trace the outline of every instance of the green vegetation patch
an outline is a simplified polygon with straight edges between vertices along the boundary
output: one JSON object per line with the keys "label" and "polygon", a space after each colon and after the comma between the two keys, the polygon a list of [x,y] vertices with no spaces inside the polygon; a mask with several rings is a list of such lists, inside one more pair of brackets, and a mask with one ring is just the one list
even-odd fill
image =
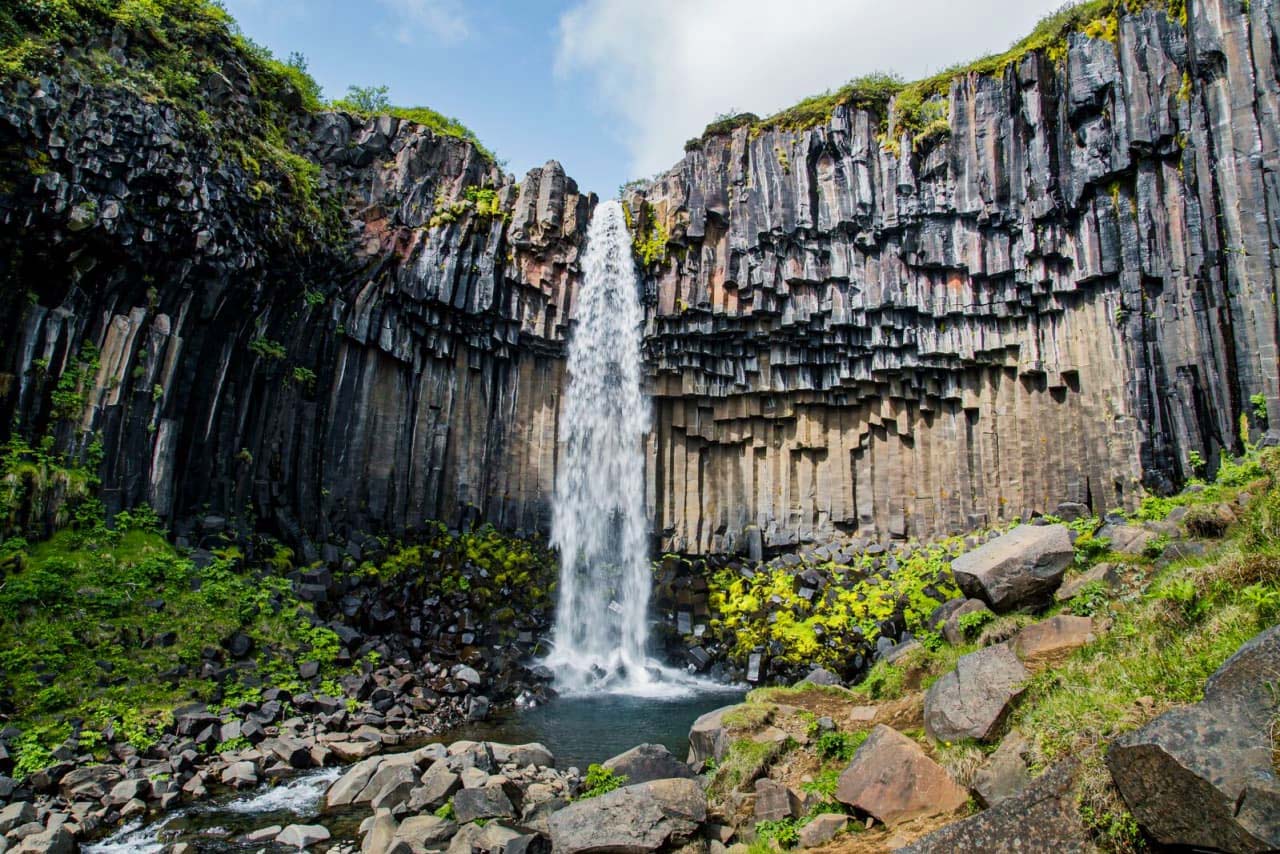
{"label": "green vegetation patch", "polygon": [[935,545],[917,547],[909,556],[899,559],[898,568],[886,578],[874,573],[874,556],[863,555],[850,564],[825,563],[815,566],[829,577],[828,589],[808,599],[800,595],[802,584],[798,574],[808,567],[762,567],[749,579],[729,568],[715,573],[710,580],[710,602],[715,615],[710,624],[711,633],[730,644],[730,658],[741,663],[754,649],[775,642],[781,646],[781,658],[789,664],[817,664],[838,670],[850,650],[858,647],[861,641],[875,642],[881,623],[901,613],[910,632],[928,641],[927,618],[940,603],[960,594],[950,571],[949,561],[964,550],[963,539],[951,538]]}
{"label": "green vegetation patch", "polygon": [[[701,138],[686,143],[686,150],[697,148],[712,137],[727,134],[741,127],[749,127],[753,136],[767,130],[796,132],[827,123],[838,106],[868,111],[881,118],[881,143],[897,153],[899,136],[909,134],[916,149],[924,149],[950,133],[948,96],[952,80],[963,75],[997,76],[1032,52],[1041,52],[1057,64],[1065,60],[1069,37],[1077,33],[1115,42],[1121,17],[1150,9],[1164,9],[1171,20],[1187,25],[1186,0],[1086,0],[1070,3],[1041,20],[1030,34],[1003,52],[952,66],[930,77],[909,84],[892,72],[877,72],[853,79],[838,89],[811,96],[762,120],[749,113],[724,114],[707,126]],[[894,138],[888,135],[889,103],[896,98]]]}
{"label": "green vegetation patch", "polygon": [[19,769],[25,773],[43,766],[47,751],[75,731],[82,745],[97,743],[98,732],[111,725],[139,750],[150,746],[172,707],[193,697],[218,704],[254,699],[256,690],[233,680],[224,685],[198,677],[206,649],[218,649],[231,634],[242,631],[253,640],[258,676],[285,690],[303,690],[294,661],[304,658],[320,662],[322,678],[335,677],[340,646],[332,630],[312,624],[312,614],[292,593],[288,579],[249,569],[235,548],[219,550],[207,566],[198,567],[167,542],[154,514],[145,508],[116,515],[114,530],[103,525],[98,502],[87,502],[99,515],[82,509],[76,525],[33,547],[19,537],[0,542],[0,567],[0,703],[21,730]]}

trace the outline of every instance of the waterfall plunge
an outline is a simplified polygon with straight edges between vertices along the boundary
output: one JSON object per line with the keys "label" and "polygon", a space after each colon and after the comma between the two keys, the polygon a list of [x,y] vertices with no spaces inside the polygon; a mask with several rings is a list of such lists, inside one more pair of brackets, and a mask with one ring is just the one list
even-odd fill
{"label": "waterfall plunge", "polygon": [[561,416],[563,451],[557,476],[551,543],[560,550],[561,568],[553,651],[545,663],[556,673],[557,687],[566,692],[601,691],[640,694],[668,694],[690,679],[684,674],[662,667],[647,658],[648,606],[651,585],[644,502],[644,440],[649,424],[649,407],[641,391],[641,329],[643,321],[629,236],[620,202],[608,201],[598,205],[589,227],[574,331],[569,344],[569,380]]}

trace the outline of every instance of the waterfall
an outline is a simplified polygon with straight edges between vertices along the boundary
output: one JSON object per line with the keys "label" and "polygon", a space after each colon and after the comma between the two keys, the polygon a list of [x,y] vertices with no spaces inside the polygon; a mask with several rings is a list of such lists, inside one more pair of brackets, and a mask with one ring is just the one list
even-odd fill
{"label": "waterfall", "polygon": [[648,607],[651,584],[644,502],[644,441],[649,425],[649,406],[641,391],[641,337],[643,320],[629,234],[620,202],[606,201],[597,206],[589,227],[574,329],[569,345],[568,364],[569,380],[561,415],[562,456],[558,467],[552,527],[552,544],[559,550],[561,565],[553,650],[546,663],[556,674],[557,687],[566,692],[607,690],[630,693],[660,692],[678,676],[647,659]]}

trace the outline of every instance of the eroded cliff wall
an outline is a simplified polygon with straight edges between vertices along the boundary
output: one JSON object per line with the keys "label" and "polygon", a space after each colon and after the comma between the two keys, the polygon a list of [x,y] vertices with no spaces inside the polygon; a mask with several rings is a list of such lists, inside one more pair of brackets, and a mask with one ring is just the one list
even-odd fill
{"label": "eroded cliff wall", "polygon": [[[252,157],[235,156],[235,127],[204,134],[189,112],[137,92],[127,84],[89,80],[71,57],[60,74],[8,88],[0,102],[0,143],[15,170],[0,199],[6,310],[0,321],[0,420],[28,438],[48,434],[71,456],[101,455],[102,495],[111,511],[145,502],[170,519],[206,513],[233,515],[307,545],[354,532],[401,532],[437,518],[455,526],[485,519],[508,529],[535,531],[547,527],[564,336],[581,239],[592,204],[554,162],[515,184],[465,142],[386,116],[366,122],[339,113],[299,114],[288,120],[291,150],[318,167],[314,192],[335,222],[336,236],[303,231],[272,199],[285,185]],[[202,86],[230,114],[256,106],[253,78],[233,62]],[[496,205],[486,212],[465,198],[480,187],[495,188]],[[113,55],[127,67],[132,50],[117,44]]]}
{"label": "eroded cliff wall", "polygon": [[668,259],[649,268],[648,362],[657,419],[652,445],[655,527],[668,551],[722,551],[744,548],[759,528],[765,546],[836,536],[927,536],[1079,502],[1100,511],[1134,502],[1143,486],[1162,490],[1191,475],[1192,451],[1213,463],[1220,448],[1238,449],[1238,418],[1258,393],[1275,424],[1277,401],[1277,99],[1276,2],[1197,0],[1185,28],[1160,10],[1122,17],[1116,43],[1074,35],[1063,62],[1032,52],[997,75],[955,78],[949,95],[949,136],[914,150],[910,135],[879,137],[876,116],[840,106],[826,124],[800,131],[740,129],[701,140],[676,167],[630,198],[642,234],[670,234]]}
{"label": "eroded cliff wall", "polygon": [[[644,272],[648,380],[654,401],[648,499],[660,548],[688,552],[732,551],[838,537],[923,537],[1081,502],[1100,512],[1189,477],[1193,451],[1213,465],[1219,449],[1238,447],[1238,419],[1259,393],[1272,424],[1280,415],[1276,372],[1278,0],[1191,0],[1186,26],[1158,10],[1123,16],[1115,42],[1074,35],[1063,58],[1031,53],[994,76],[957,77],[948,94],[949,133],[920,145],[876,114],[843,107],[814,128],[710,135],[628,204],[643,242],[659,235],[663,258]],[[545,530],[549,520],[565,342],[592,201],[553,162],[516,183],[469,144],[399,120],[292,109],[264,150],[301,175],[277,174],[238,147],[236,117],[260,111],[261,90],[235,57],[199,82],[199,113],[139,90],[141,55],[119,30],[91,61],[69,54],[58,72],[0,87],[0,417],[7,435],[54,436],[57,449],[98,464],[110,510],[148,502],[173,520],[231,514],[313,547],[361,532],[402,532],[435,518],[456,526],[483,519],[513,530]],[[292,185],[311,219],[286,216],[273,200]]]}

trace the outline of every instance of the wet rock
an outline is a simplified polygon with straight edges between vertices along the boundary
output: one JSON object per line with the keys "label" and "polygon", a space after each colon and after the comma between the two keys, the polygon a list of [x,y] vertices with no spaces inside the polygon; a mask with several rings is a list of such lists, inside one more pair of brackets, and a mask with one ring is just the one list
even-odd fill
{"label": "wet rock", "polygon": [[1118,789],[1141,826],[1161,844],[1244,852],[1259,852],[1280,848],[1280,779],[1272,762],[1271,727],[1280,703],[1268,684],[1280,670],[1280,625],[1251,638],[1207,680],[1202,702],[1169,711],[1137,730],[1119,737],[1109,748],[1105,760]]}
{"label": "wet rock", "polygon": [[968,793],[954,782],[945,770],[926,755],[920,745],[887,726],[877,725],[839,777],[836,799],[887,824],[894,824],[915,818],[949,813],[963,806],[968,801]]}
{"label": "wet rock", "polygon": [[967,739],[988,740],[996,735],[1008,712],[1023,692],[1030,673],[1006,645],[1001,644],[976,651],[960,658],[955,669],[939,678],[926,694],[924,706],[925,729],[935,740],[951,742]]}
{"label": "wet rock", "polygon": [[998,614],[1022,608],[1037,608],[1049,604],[1067,568],[1074,560],[1074,550],[1069,529],[1064,525],[1022,525],[953,560],[951,566],[957,583],[968,597],[983,600]]}
{"label": "wet rock", "polygon": [[603,767],[617,774],[624,776],[629,784],[637,784],[661,779],[684,778],[693,779],[697,776],[689,765],[680,761],[663,745],[651,744],[641,744],[602,763]]}
{"label": "wet rock", "polygon": [[655,781],[621,788],[600,796],[575,802],[551,816],[548,824],[554,854],[607,854],[611,852],[652,852],[669,845],[677,846],[691,840],[706,817],[706,798],[698,784],[693,780],[678,779]]}

